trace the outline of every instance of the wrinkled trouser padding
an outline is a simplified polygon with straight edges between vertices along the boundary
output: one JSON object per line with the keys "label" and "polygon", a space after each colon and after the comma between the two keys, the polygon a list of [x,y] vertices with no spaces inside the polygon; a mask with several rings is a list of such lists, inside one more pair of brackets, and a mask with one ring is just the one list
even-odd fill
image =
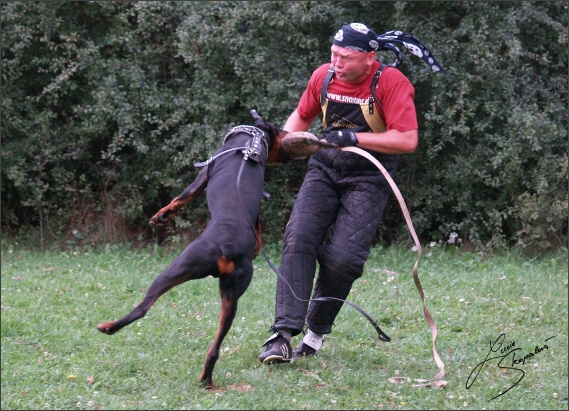
{"label": "wrinkled trouser padding", "polygon": [[[283,252],[279,270],[282,275],[295,291],[298,298],[294,297],[288,285],[279,277],[277,281],[276,314],[273,329],[288,328],[295,336],[301,332],[306,321],[310,329],[320,334],[330,334],[333,322],[343,303],[339,302],[312,302],[307,316],[308,303],[313,287],[317,258],[320,266],[315,288],[315,297],[328,296],[345,299],[354,281],[361,276],[379,223],[383,215],[391,190],[387,182],[380,172],[363,171],[359,174],[345,173],[341,166],[332,168],[311,159],[308,172],[305,177],[285,231],[283,242]],[[327,241],[323,244],[328,230],[333,224],[334,228]],[[390,174],[395,177],[394,169]]]}

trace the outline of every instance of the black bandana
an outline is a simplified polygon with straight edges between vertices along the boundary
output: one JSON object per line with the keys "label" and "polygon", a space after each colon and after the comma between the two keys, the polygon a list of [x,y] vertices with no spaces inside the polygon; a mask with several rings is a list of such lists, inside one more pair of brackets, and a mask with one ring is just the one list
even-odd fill
{"label": "black bandana", "polygon": [[414,55],[422,59],[434,72],[447,73],[436,60],[428,48],[418,39],[408,33],[400,31],[389,31],[377,36],[373,30],[361,23],[351,23],[342,27],[336,34],[333,41],[334,45],[362,52],[367,52],[383,50],[392,50],[396,55],[396,61],[389,66],[397,67],[402,63],[403,55],[399,49],[393,43],[398,43],[402,44]]}
{"label": "black bandana", "polygon": [[432,71],[448,74],[447,73],[436,60],[432,54],[428,49],[421,41],[409,34],[401,31],[389,31],[378,36],[377,39],[379,45],[377,50],[381,50],[388,49],[394,51],[397,57],[396,61],[390,65],[396,67],[400,65],[403,59],[403,55],[398,48],[390,42],[402,43],[411,53],[420,58],[430,67]]}
{"label": "black bandana", "polygon": [[377,51],[379,45],[376,33],[365,25],[361,23],[351,23],[351,24],[343,26],[336,34],[333,41],[333,44],[341,47],[363,52]]}

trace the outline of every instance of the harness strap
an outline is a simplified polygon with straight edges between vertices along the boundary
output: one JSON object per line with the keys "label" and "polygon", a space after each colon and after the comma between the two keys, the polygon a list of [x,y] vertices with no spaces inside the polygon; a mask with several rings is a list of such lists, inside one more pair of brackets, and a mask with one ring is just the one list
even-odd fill
{"label": "harness strap", "polygon": [[218,153],[207,160],[206,161],[194,163],[194,167],[201,167],[207,165],[220,156],[233,151],[242,150],[244,156],[244,160],[251,158],[258,162],[260,153],[258,149],[260,144],[264,146],[266,154],[268,151],[268,143],[264,137],[264,133],[257,127],[244,125],[240,125],[232,128],[225,136],[223,140],[222,145],[234,134],[240,132],[244,132],[252,136],[252,142],[245,146],[228,149]]}
{"label": "harness strap", "polygon": [[[374,164],[382,173],[387,180],[398,200],[409,230],[414,240],[417,250],[417,260],[413,267],[413,278],[422,301],[424,315],[430,327],[432,335],[432,348],[434,359],[440,371],[432,380],[416,379],[419,384],[415,384],[416,387],[425,387],[429,386],[438,387],[444,387],[449,383],[441,378],[445,376],[444,365],[436,349],[435,344],[437,333],[437,329],[434,321],[426,306],[425,301],[424,292],[418,276],[418,265],[422,249],[418,238],[413,226],[410,215],[400,191],[386,169],[382,166],[380,162],[367,152],[357,147],[343,147],[341,151],[350,151],[360,155],[366,158]],[[394,377],[389,380],[395,381],[406,378],[402,377]]]}
{"label": "harness strap", "polygon": [[381,63],[372,80],[370,87],[370,92],[371,96],[369,99],[369,113],[373,115],[374,109],[374,102],[376,102],[381,112],[381,114],[384,118],[383,112],[383,108],[381,102],[377,97],[375,91],[377,89],[380,76],[385,67],[387,67],[385,63]]}
{"label": "harness strap", "polygon": [[240,125],[232,128],[226,135],[222,143],[223,145],[229,137],[236,133],[240,132],[244,132],[250,134],[253,138],[253,142],[252,147],[256,149],[259,143],[263,144],[268,153],[268,143],[264,137],[263,131],[258,128],[253,126],[244,125]]}
{"label": "harness strap", "polygon": [[209,158],[208,160],[201,162],[194,163],[195,168],[196,167],[200,167],[205,166],[209,164],[214,160],[220,156],[229,152],[240,150],[244,150],[248,148],[246,147],[235,147],[237,148],[233,148],[225,150]]}
{"label": "harness strap", "polygon": [[[369,114],[374,114],[374,102],[376,102],[382,114],[383,114],[383,108],[380,101],[376,95],[375,90],[378,86],[379,77],[387,65],[381,62],[380,65],[373,78],[370,87],[370,92],[371,96],[369,99]],[[327,92],[328,87],[332,80],[335,70],[332,64],[329,69],[324,79],[323,85],[322,87],[320,101],[322,107],[326,104]]]}
{"label": "harness strap", "polygon": [[324,106],[326,101],[327,92],[328,86],[330,83],[332,79],[335,70],[333,65],[330,65],[329,69],[326,76],[325,76],[321,92],[321,106]]}

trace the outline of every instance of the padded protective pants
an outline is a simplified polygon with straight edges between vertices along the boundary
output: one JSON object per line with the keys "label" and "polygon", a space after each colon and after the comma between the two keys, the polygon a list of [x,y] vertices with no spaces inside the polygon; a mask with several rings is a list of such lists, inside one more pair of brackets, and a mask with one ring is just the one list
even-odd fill
{"label": "padded protective pants", "polygon": [[[309,167],[298,195],[284,234],[282,256],[279,270],[286,282],[279,277],[277,282],[274,330],[285,328],[290,330],[293,336],[299,334],[306,323],[311,330],[320,334],[329,334],[335,319],[343,303],[339,301],[313,302],[307,303],[312,291],[317,260],[320,267],[314,290],[314,297],[326,296],[346,299],[355,280],[361,276],[378,226],[384,212],[391,189],[379,170],[360,170],[356,173],[338,163],[330,167],[312,157]],[[394,179],[396,173],[394,168],[390,173]],[[327,233],[332,225],[334,230]]]}

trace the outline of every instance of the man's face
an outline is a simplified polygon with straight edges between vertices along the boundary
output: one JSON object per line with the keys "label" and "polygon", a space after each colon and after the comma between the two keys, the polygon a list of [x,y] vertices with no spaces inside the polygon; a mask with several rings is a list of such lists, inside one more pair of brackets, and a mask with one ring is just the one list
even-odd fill
{"label": "man's face", "polygon": [[362,81],[369,73],[374,60],[375,60],[375,52],[362,52],[340,47],[336,45],[332,45],[331,50],[331,62],[335,69],[335,73],[337,78],[342,81],[356,83]]}

